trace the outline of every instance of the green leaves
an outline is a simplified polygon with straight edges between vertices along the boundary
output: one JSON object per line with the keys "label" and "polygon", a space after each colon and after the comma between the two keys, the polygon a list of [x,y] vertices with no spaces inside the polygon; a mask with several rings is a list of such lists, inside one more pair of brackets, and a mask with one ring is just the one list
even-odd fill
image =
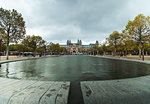
{"label": "green leaves", "polygon": [[21,39],[23,39],[26,32],[25,27],[25,21],[23,19],[22,15],[15,10],[13,8],[12,12],[11,10],[7,10],[2,8],[0,8],[0,32],[3,36],[3,40],[5,40],[7,48],[7,53],[6,51],[7,57],[8,60],[9,46],[10,41],[12,43],[16,42],[14,43],[16,43]]}
{"label": "green leaves", "polygon": [[48,48],[49,51],[52,52],[63,52],[64,51],[63,47],[60,47],[59,44],[56,44],[52,43]]}
{"label": "green leaves", "polygon": [[111,34],[110,35],[108,39],[107,39],[109,43],[112,47],[112,49],[116,52],[117,47],[120,45],[123,39],[123,34],[122,34],[117,31],[115,31]]}
{"label": "green leaves", "polygon": [[129,21],[125,28],[125,30],[123,30],[123,33],[128,36],[131,38],[129,39],[135,40],[136,40],[136,41],[141,43],[141,41],[144,41],[144,36],[150,34],[150,18],[148,17],[143,16],[145,15],[140,14],[139,15],[135,17],[133,21]]}
{"label": "green leaves", "polygon": [[150,34],[150,19],[149,15],[148,17],[143,16],[145,15],[140,14],[139,15],[135,17],[133,21],[129,21],[125,28],[125,30],[123,30],[124,35],[126,35],[129,39],[130,40],[137,41],[135,42],[139,43],[139,57],[141,57],[141,44],[142,42],[146,42],[147,40],[148,39],[144,39]]}
{"label": "green leaves", "polygon": [[21,39],[24,38],[25,32],[26,34],[25,25],[25,21],[23,19],[22,14],[18,13],[17,11],[13,9],[12,11],[3,9],[4,8],[0,8],[0,29],[2,33],[6,36],[7,41],[13,42],[17,42]]}
{"label": "green leaves", "polygon": [[45,41],[41,38],[43,37],[33,35],[33,36],[28,35],[22,42],[23,45],[24,43],[24,46],[31,48],[33,52],[37,50],[36,49],[40,47],[44,47],[45,45]]}

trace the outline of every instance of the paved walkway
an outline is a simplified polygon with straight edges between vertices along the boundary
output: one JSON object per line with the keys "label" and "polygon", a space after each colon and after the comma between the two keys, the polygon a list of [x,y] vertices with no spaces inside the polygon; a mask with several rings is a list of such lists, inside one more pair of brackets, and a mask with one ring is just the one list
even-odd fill
{"label": "paved walkway", "polygon": [[[17,56],[9,56],[9,60],[13,60],[22,59],[32,58],[31,57],[27,57]],[[1,59],[0,61],[6,61],[6,56],[1,56],[0,60]]]}
{"label": "paved walkway", "polygon": [[[134,55],[130,56],[129,55],[125,56],[114,56],[110,55],[106,55],[102,57],[110,57],[114,58],[127,59],[132,60],[143,61],[142,59],[141,57],[140,59],[138,55]],[[150,63],[150,56],[144,56],[144,61],[147,61],[145,62],[149,61]],[[98,56],[99,56],[99,55],[98,54]]]}
{"label": "paved walkway", "polygon": [[0,78],[0,104],[67,104],[68,95],[70,83],[68,82],[44,81],[38,81],[24,80],[8,79],[4,78]]}
{"label": "paved walkway", "polygon": [[[84,104],[149,104],[150,100],[150,76],[145,76],[143,77],[133,78],[118,80],[97,81],[86,81],[80,82],[81,84],[81,89],[84,102]],[[43,81],[23,80],[0,78],[0,104],[68,104],[68,99],[70,86],[70,82]],[[76,89],[77,88],[73,89],[76,90]],[[71,97],[70,100],[72,99]]]}
{"label": "paved walkway", "polygon": [[145,77],[132,78],[120,80],[116,80],[102,81],[89,81],[81,82],[81,86],[84,100],[85,104],[150,104],[150,76],[143,76]]}

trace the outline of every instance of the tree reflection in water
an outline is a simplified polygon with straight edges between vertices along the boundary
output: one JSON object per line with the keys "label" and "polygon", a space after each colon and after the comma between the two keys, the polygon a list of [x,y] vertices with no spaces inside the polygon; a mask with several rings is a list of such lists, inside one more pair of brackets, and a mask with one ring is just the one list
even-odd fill
{"label": "tree reflection in water", "polygon": [[7,62],[6,67],[6,76],[5,74],[6,78],[9,78],[9,64]]}

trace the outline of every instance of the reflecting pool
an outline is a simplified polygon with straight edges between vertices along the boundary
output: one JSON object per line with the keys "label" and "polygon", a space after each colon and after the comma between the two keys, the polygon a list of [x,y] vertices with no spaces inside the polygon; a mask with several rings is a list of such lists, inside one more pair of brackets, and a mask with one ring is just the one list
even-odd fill
{"label": "reflecting pool", "polygon": [[130,78],[142,76],[150,74],[150,65],[138,62],[131,61],[127,61],[114,59],[109,59],[100,57],[82,56],[73,56],[69,55],[67,56],[60,56],[44,58],[32,60],[21,61],[2,64],[2,66],[0,69],[0,77],[12,78],[17,79],[45,80],[62,81],[78,81],[97,80],[102,80],[119,79]]}

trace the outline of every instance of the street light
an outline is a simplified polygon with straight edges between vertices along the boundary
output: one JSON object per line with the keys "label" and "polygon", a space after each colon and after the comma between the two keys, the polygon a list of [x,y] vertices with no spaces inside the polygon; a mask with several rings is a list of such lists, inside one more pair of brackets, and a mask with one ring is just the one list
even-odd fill
{"label": "street light", "polygon": [[[2,41],[0,37],[0,60],[1,62],[1,41]],[[0,62],[0,67],[1,67],[1,63]]]}
{"label": "street light", "polygon": [[142,59],[144,62],[144,42],[142,42]]}

